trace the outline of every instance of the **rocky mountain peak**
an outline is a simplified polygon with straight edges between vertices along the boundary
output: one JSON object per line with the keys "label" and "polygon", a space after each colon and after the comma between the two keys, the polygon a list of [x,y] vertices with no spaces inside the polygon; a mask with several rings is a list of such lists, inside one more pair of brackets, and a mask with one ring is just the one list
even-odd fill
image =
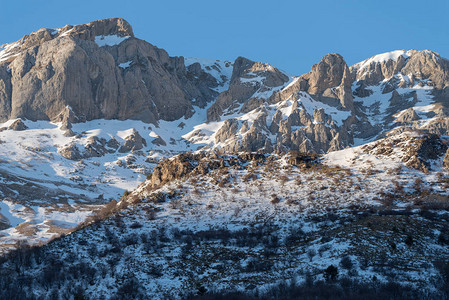
{"label": "rocky mountain peak", "polygon": [[134,37],[134,34],[131,25],[125,20],[121,18],[111,18],[94,21],[86,24],[76,25],[65,25],[64,27],[56,29],[42,28],[29,34],[24,36],[18,42],[2,45],[0,45],[0,50],[5,49],[4,53],[0,53],[0,63],[3,61],[10,62],[22,51],[38,46],[46,42],[57,38],[68,37],[91,41],[95,41],[96,37],[112,36],[123,37]]}
{"label": "rocky mountain peak", "polygon": [[21,118],[33,120],[53,120],[69,105],[80,121],[102,118],[109,119],[137,119],[149,123],[157,124],[159,120],[176,120],[182,117],[190,117],[192,113],[192,105],[204,104],[214,98],[217,93],[211,89],[216,83],[204,83],[189,77],[182,57],[170,57],[165,50],[156,47],[142,40],[135,39],[132,28],[123,18],[100,20],[80,25],[68,25],[59,29],[41,29],[26,36],[17,42],[4,45],[0,48],[0,120],[5,121],[12,118]]}
{"label": "rocky mountain peak", "polygon": [[436,87],[440,89],[448,79],[448,61],[435,52],[427,50],[418,51],[416,50],[398,50],[376,55],[368,59],[354,65],[350,68],[353,78],[359,82],[363,81],[365,85],[378,85],[381,81],[390,79],[396,75],[407,76],[413,81],[410,83],[414,84],[414,79],[417,78],[421,80],[431,80]]}
{"label": "rocky mountain peak", "polygon": [[76,25],[67,25],[62,28],[57,30],[56,36],[70,36],[76,38],[87,40],[95,40],[95,36],[104,36],[115,35],[121,37],[134,37],[133,29],[129,23],[125,20],[121,18],[108,18],[94,21],[86,24]]}
{"label": "rocky mountain peak", "polygon": [[398,73],[405,66],[406,62],[409,58],[416,50],[396,50],[394,51],[388,52],[380,54],[373,56],[368,59],[354,65],[350,68],[352,73],[355,80],[360,81],[364,81],[368,85],[377,85],[381,81],[385,79],[391,78],[393,75]]}
{"label": "rocky mountain peak", "polygon": [[283,84],[289,80],[288,76],[287,76],[276,68],[267,63],[255,62],[246,58],[242,57],[238,57],[235,61],[232,75],[231,80],[231,84],[238,80],[240,81],[241,78],[245,79],[249,79],[257,77],[262,77],[263,84],[269,87],[274,87],[279,86]]}
{"label": "rocky mountain peak", "polygon": [[402,74],[407,75],[411,75],[422,80],[429,79],[437,89],[441,89],[447,86],[449,81],[449,61],[443,58],[441,58],[439,54],[435,52],[427,50],[421,51],[416,51],[412,54],[404,67],[401,71]]}
{"label": "rocky mountain peak", "polygon": [[239,56],[235,61],[233,65],[233,69],[232,73],[231,82],[235,81],[236,80],[241,77],[244,73],[248,71],[255,62],[244,57]]}
{"label": "rocky mountain peak", "polygon": [[324,56],[318,64],[313,65],[310,72],[302,75],[296,83],[300,90],[307,91],[310,95],[314,95],[317,99],[334,105],[341,105],[343,108],[351,110],[353,109],[353,100],[351,87],[352,83],[351,73],[345,61],[342,56],[336,53],[331,53]]}
{"label": "rocky mountain peak", "polygon": [[[224,111],[229,108],[236,108],[242,104],[244,104],[242,109],[247,112],[261,105],[261,98],[266,99],[273,93],[271,89],[276,87],[280,87],[289,81],[289,77],[279,70],[267,63],[257,62],[252,61],[243,57],[238,57],[233,64],[233,69],[229,89],[223,92],[217,97],[217,101],[208,109],[208,121],[215,121],[219,120]],[[262,95],[268,91],[268,95]]]}
{"label": "rocky mountain peak", "polygon": [[317,64],[313,65],[310,73],[309,86],[310,84],[309,91],[310,94],[318,94],[323,93],[326,89],[336,87],[340,85],[346,72],[347,73],[348,66],[341,55],[335,53],[331,53],[324,56],[321,61]]}

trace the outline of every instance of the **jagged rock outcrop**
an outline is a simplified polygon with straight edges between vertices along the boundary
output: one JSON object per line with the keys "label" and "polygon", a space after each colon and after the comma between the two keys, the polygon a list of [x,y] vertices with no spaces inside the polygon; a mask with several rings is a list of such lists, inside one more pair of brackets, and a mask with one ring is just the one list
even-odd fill
{"label": "jagged rock outcrop", "polygon": [[23,122],[21,119],[17,119],[19,120],[15,120],[8,128],[8,129],[16,131],[22,131],[28,129],[28,128]]}
{"label": "jagged rock outcrop", "polygon": [[192,171],[194,169],[194,165],[192,162],[193,158],[191,154],[186,153],[175,156],[172,160],[165,160],[160,163],[154,168],[153,172],[149,178],[150,183],[152,187],[155,187],[161,184],[161,183],[181,178]]}
{"label": "jagged rock outcrop", "polygon": [[431,165],[430,161],[438,159],[446,154],[448,147],[440,138],[439,136],[433,134],[431,135],[423,135],[422,137],[414,139],[414,143],[408,148],[408,156],[406,163],[407,166],[414,168],[419,170],[426,171],[431,169]]}
{"label": "jagged rock outcrop", "polygon": [[407,167],[426,172],[431,170],[436,161],[442,158],[446,154],[448,147],[438,135],[425,133],[421,131],[417,131],[411,128],[401,127],[390,132],[387,138],[363,146],[362,149],[367,152],[376,155],[399,157]]}
{"label": "jagged rock outcrop", "polygon": [[[211,133],[197,128],[188,133],[189,141],[187,147],[198,142],[198,147],[219,148],[223,151],[279,151],[296,150],[319,153],[342,149],[353,144],[355,137],[357,141],[382,137],[399,126],[406,126],[432,133],[447,134],[449,130],[449,61],[430,51],[400,50],[376,55],[349,68],[341,55],[335,53],[327,54],[305,74],[297,77],[290,77],[269,64],[252,61],[239,56],[234,63],[193,59],[169,56],[165,51],[135,37],[131,26],[124,19],[116,18],[95,21],[90,23],[54,29],[39,29],[15,43],[3,45],[0,54],[0,122],[16,118],[32,120],[49,120],[58,124],[66,137],[79,137],[72,129],[74,123],[98,119],[135,119],[154,124],[157,129],[161,120],[178,122],[180,130],[193,124],[179,118],[188,118],[193,115],[195,107],[206,108],[208,103],[214,102],[207,111],[207,122],[213,122],[229,118],[218,131],[213,130],[214,139],[201,138]],[[81,157],[101,156],[112,151],[128,152],[142,149],[146,142],[137,132],[121,145],[116,141],[88,140]],[[178,137],[165,141],[155,133],[151,133],[151,145],[162,147],[183,141]]]}
{"label": "jagged rock outcrop", "polygon": [[433,120],[422,127],[422,129],[434,134],[441,135],[449,135],[449,118],[441,117]]}
{"label": "jagged rock outcrop", "polygon": [[236,134],[239,128],[239,124],[238,120],[234,119],[229,119],[224,122],[224,123],[222,127],[218,130],[215,136],[215,139],[216,143],[225,142]]}
{"label": "jagged rock outcrop", "polygon": [[[207,117],[208,121],[218,121],[225,110],[231,108],[236,108],[241,104],[246,103],[257,92],[261,93],[269,91],[271,88],[281,86],[290,79],[287,76],[277,69],[266,63],[255,62],[242,57],[238,57],[233,64],[233,72],[230,81],[229,89],[219,95],[216,101],[207,111]],[[257,107],[253,103],[261,104],[257,101],[257,97],[254,98],[249,106],[244,107],[244,112]]]}
{"label": "jagged rock outcrop", "polygon": [[76,135],[74,131],[70,129],[66,129],[63,134],[65,137],[72,137]]}
{"label": "jagged rock outcrop", "polygon": [[[439,90],[443,89],[448,86],[449,80],[449,62],[437,53],[427,50],[420,51],[412,50],[407,51],[403,50],[398,50],[387,53],[376,55],[364,61],[354,65],[350,68],[352,75],[357,82],[362,82],[366,85],[377,85],[387,78],[388,82],[385,85],[383,92],[387,93],[399,87],[412,87],[418,80],[430,80],[430,82],[420,84],[430,84]],[[395,76],[401,74],[401,78]]]}
{"label": "jagged rock outcrop", "polygon": [[190,152],[186,152],[162,161],[154,168],[153,173],[148,176],[146,181],[142,184],[146,190],[150,190],[163,184],[173,180],[180,179],[192,173],[204,175],[214,170],[226,167],[238,166],[240,168],[250,165],[245,163],[252,161],[260,165],[268,159],[264,154],[258,153],[243,152],[236,155],[228,156],[219,156],[215,153],[209,153],[203,152],[194,154]]}
{"label": "jagged rock outcrop", "polygon": [[60,129],[63,130],[71,129],[72,127],[72,123],[75,123],[79,121],[78,117],[73,113],[72,109],[68,106],[66,106],[63,110],[57,117],[53,119],[53,122],[60,122],[61,124]]}
{"label": "jagged rock outcrop", "polygon": [[[449,124],[444,120],[448,118],[449,82],[449,61],[443,58],[437,53],[427,50],[420,51],[412,50],[399,50],[377,55],[350,67],[351,72],[356,86],[353,93],[358,99],[358,104],[363,114],[358,114],[359,119],[364,123],[358,123],[357,127],[371,127],[367,130],[360,130],[358,134],[359,138],[367,132],[372,132],[371,137],[383,137],[384,134],[398,126],[404,126],[429,133],[442,134],[448,132]],[[379,94],[379,89],[381,93],[376,102],[372,103],[374,90]],[[373,116],[384,116],[381,118],[374,117],[367,118],[365,112]],[[369,105],[364,106],[364,98],[368,98]],[[425,123],[419,120],[427,120]]]}
{"label": "jagged rock outcrop", "polygon": [[408,52],[404,50],[392,51],[394,52],[374,56],[364,61],[354,65],[350,67],[352,75],[356,81],[363,81],[367,85],[376,85],[380,82],[384,80],[392,77],[396,74],[400,72],[405,65],[408,58],[411,52]]}
{"label": "jagged rock outcrop", "polygon": [[449,169],[449,148],[446,152],[445,157],[444,155],[443,166],[447,169]]}
{"label": "jagged rock outcrop", "polygon": [[120,147],[120,143],[114,138],[112,138],[106,142],[106,147],[108,150],[108,152],[114,152]]}
{"label": "jagged rock outcrop", "polygon": [[337,99],[343,108],[351,110],[353,109],[353,101],[351,85],[352,85],[351,73],[346,63],[341,55],[334,53],[325,55],[319,63],[312,66],[311,72],[305,74],[300,77],[297,84],[302,90],[306,91],[311,95],[316,97],[322,101],[332,101],[332,99]]}
{"label": "jagged rock outcrop", "polygon": [[143,138],[141,136],[134,128],[132,132],[132,133],[125,138],[125,143],[117,150],[121,153],[129,152],[134,151],[140,150],[145,146],[147,146],[146,140]]}
{"label": "jagged rock outcrop", "polygon": [[83,154],[84,159],[85,158],[90,157],[99,157],[103,156],[107,153],[109,152],[106,148],[106,140],[103,138],[99,138],[95,136],[94,137],[90,137],[87,141],[87,145],[86,143],[85,148],[86,149]]}
{"label": "jagged rock outcrop", "polygon": [[395,122],[399,123],[403,123],[407,124],[420,119],[420,118],[413,108],[408,108],[408,109],[401,113],[400,114],[395,120]]}
{"label": "jagged rock outcrop", "polygon": [[161,139],[163,138],[159,136],[157,137],[153,140],[152,139],[151,143],[158,146],[166,146],[167,144],[164,139]]}
{"label": "jagged rock outcrop", "polygon": [[411,74],[420,79],[426,79],[431,81],[431,85],[440,90],[446,88],[449,84],[449,61],[445,59],[441,58],[439,54],[428,50],[422,51],[415,51],[410,57],[407,62],[407,63],[401,71],[402,74],[407,75]]}
{"label": "jagged rock outcrop", "polygon": [[78,147],[74,144],[70,144],[57,151],[65,158],[71,160],[79,160],[83,158],[83,157]]}

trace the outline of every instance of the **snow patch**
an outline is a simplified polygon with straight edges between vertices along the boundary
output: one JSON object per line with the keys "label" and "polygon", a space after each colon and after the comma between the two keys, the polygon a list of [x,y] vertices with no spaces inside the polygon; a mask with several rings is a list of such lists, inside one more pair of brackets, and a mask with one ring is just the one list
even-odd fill
{"label": "snow patch", "polygon": [[129,68],[127,67],[131,67],[130,66],[132,62],[133,61],[129,61],[124,63],[119,64],[119,68],[120,67],[124,69]]}
{"label": "snow patch", "polygon": [[415,51],[415,50],[397,50],[389,52],[388,52],[376,55],[368,59],[354,65],[353,67],[357,69],[365,69],[369,67],[372,63],[380,63],[385,62],[389,60],[391,60],[395,61],[399,59],[399,57],[409,58]]}
{"label": "snow patch", "polygon": [[0,201],[0,212],[4,217],[8,219],[9,223],[12,227],[14,227],[25,221],[25,220],[17,216],[13,211],[13,210],[17,209],[16,205],[11,202],[7,201]]}
{"label": "snow patch", "polygon": [[113,46],[118,45],[127,39],[131,37],[129,36],[123,36],[113,35],[109,35],[107,36],[97,36],[95,37],[95,41],[99,47],[108,46]]}

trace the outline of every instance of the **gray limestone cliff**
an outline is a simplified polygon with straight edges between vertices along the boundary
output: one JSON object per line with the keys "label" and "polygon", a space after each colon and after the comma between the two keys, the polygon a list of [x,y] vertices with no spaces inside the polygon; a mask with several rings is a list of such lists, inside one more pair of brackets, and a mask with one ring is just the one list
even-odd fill
{"label": "gray limestone cliff", "polygon": [[95,21],[87,24],[74,26],[68,25],[58,30],[42,29],[24,37],[14,44],[3,45],[4,50],[0,57],[0,121],[16,118],[24,118],[32,120],[54,120],[68,106],[81,121],[101,118],[110,119],[135,119],[156,123],[160,120],[174,120],[192,115],[192,98],[203,105],[214,98],[218,94],[203,84],[199,85],[188,79],[188,74],[182,57],[170,57],[165,50],[160,49],[142,40],[135,38],[131,26],[122,18]]}

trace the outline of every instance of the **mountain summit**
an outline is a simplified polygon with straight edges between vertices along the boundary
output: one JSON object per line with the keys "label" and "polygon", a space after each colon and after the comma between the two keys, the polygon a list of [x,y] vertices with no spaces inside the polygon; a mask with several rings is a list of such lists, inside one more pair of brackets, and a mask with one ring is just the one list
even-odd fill
{"label": "mountain summit", "polygon": [[196,98],[198,103],[210,102],[215,94],[204,86],[197,86],[187,78],[187,72],[182,58],[169,57],[166,52],[144,41],[135,38],[131,27],[125,20],[117,18],[101,20],[82,25],[73,26],[69,25],[59,29],[42,29],[22,38],[18,42],[0,46],[4,49],[0,54],[0,119],[4,121],[14,118],[23,118],[33,120],[54,120],[69,106],[80,120],[105,119],[137,119],[156,124],[159,119],[176,120],[183,116],[190,116],[192,112],[192,104],[191,99]]}

